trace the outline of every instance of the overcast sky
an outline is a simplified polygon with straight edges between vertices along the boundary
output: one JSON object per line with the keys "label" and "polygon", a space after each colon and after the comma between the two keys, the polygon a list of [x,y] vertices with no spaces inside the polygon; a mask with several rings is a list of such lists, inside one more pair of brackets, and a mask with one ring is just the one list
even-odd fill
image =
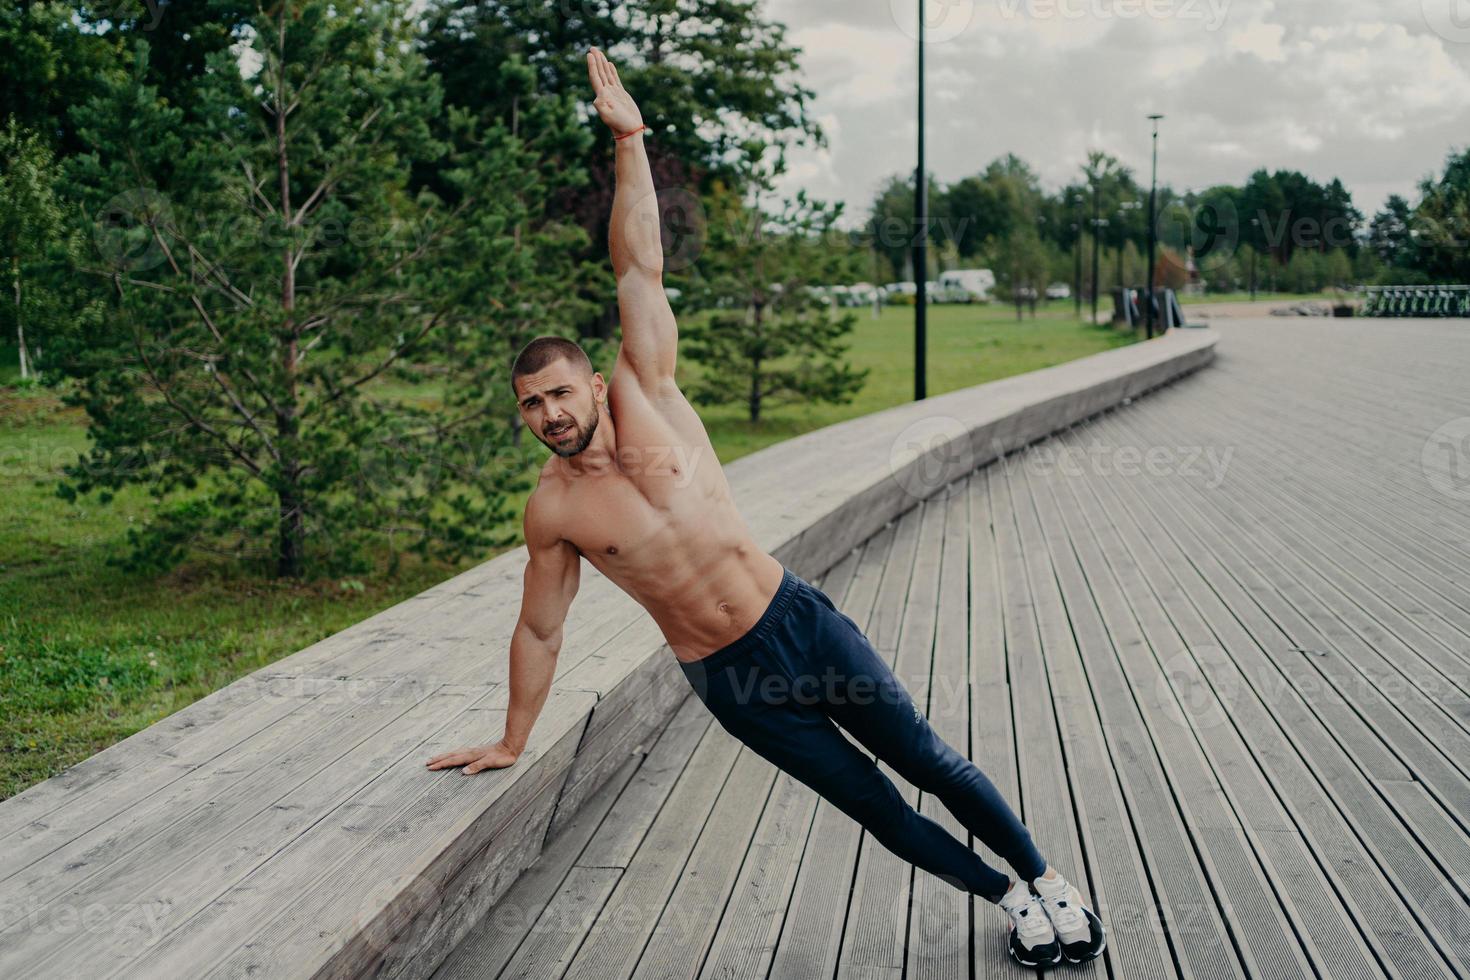
{"label": "overcast sky", "polygon": [[[1441,169],[1448,150],[1470,146],[1470,0],[927,0],[926,167],[943,183],[974,173],[1003,153],[1014,152],[1035,167],[1048,191],[1075,177],[1088,148],[1113,153],[1146,185],[1150,166],[1148,112],[1160,112],[1159,179],[1183,190],[1244,181],[1256,167],[1297,169],[1322,182],[1339,176],[1369,218],[1392,192],[1414,199],[1418,179]],[[788,24],[790,41],[802,49],[803,83],[817,93],[811,108],[829,136],[827,149],[793,148],[783,190],[803,187],[814,197],[847,202],[846,224],[858,222],[887,176],[914,168],[918,0],[763,0],[767,17]]]}

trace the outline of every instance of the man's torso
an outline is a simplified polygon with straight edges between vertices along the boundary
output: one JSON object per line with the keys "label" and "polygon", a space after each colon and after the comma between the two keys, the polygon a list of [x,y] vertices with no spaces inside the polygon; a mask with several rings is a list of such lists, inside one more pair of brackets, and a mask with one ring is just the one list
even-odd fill
{"label": "man's torso", "polygon": [[576,475],[555,456],[549,461],[535,493],[551,493],[560,534],[601,572],[646,608],[660,627],[678,660],[695,660],[743,635],[758,621],[782,580],[781,563],[757,546],[736,507],[718,459],[698,414],[671,382],[661,396],[648,395],[620,370],[609,385],[608,407],[615,424],[619,462],[595,475]]}

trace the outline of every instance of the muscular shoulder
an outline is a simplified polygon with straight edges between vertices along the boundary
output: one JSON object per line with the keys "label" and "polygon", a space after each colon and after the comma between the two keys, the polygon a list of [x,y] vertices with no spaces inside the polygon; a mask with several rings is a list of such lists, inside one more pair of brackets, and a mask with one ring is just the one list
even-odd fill
{"label": "muscular shoulder", "polygon": [[609,406],[622,431],[624,421],[635,422],[640,418],[655,419],[669,426],[687,443],[694,445],[709,445],[709,438],[701,419],[671,376],[649,381],[641,381],[630,367],[620,365],[615,369],[612,382],[609,387]]}
{"label": "muscular shoulder", "polygon": [[523,513],[523,533],[527,546],[533,549],[550,547],[560,540],[560,518],[562,497],[564,490],[559,479],[550,472],[551,460],[542,469],[537,485],[527,499]]}

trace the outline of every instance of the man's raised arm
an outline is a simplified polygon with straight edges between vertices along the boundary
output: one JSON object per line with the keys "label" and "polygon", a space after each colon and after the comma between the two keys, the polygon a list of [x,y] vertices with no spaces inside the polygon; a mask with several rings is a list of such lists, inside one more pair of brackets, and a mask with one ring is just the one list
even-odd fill
{"label": "man's raised arm", "polygon": [[608,243],[617,284],[622,337],[617,367],[627,367],[646,391],[673,379],[678,330],[662,284],[663,258],[658,203],[644,144],[641,111],[619,81],[615,68],[598,48],[592,48],[587,56],[589,78],[595,94],[594,107],[615,136],[615,190]]}

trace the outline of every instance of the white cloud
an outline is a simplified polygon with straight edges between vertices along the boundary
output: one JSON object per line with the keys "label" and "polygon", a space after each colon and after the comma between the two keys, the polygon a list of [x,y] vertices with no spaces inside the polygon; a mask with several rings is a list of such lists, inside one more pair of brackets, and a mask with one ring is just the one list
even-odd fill
{"label": "white cloud", "polygon": [[[1033,165],[1051,188],[1075,177],[1088,148],[1112,152],[1146,181],[1150,146],[1147,112],[1161,111],[1160,178],[1181,189],[1244,181],[1256,167],[1300,169],[1322,182],[1339,176],[1370,215],[1390,192],[1413,198],[1418,179],[1441,168],[1446,154],[1470,133],[1470,47],[1431,29],[1422,4],[1446,0],[1053,0],[975,0],[967,29],[926,49],[929,169],[943,182],[979,171],[994,157],[1013,151]],[[914,168],[915,41],[880,0],[766,0],[766,15],[789,24],[792,39],[803,48],[804,83],[817,92],[812,111],[840,123],[842,136],[825,151],[794,149],[785,187],[847,201],[849,221],[860,220],[878,187],[892,175]]]}
{"label": "white cloud", "polygon": [[1251,54],[1265,62],[1282,62],[1286,57],[1282,42],[1286,32],[1285,26],[1281,24],[1257,21],[1240,30],[1228,34],[1228,51]]}

